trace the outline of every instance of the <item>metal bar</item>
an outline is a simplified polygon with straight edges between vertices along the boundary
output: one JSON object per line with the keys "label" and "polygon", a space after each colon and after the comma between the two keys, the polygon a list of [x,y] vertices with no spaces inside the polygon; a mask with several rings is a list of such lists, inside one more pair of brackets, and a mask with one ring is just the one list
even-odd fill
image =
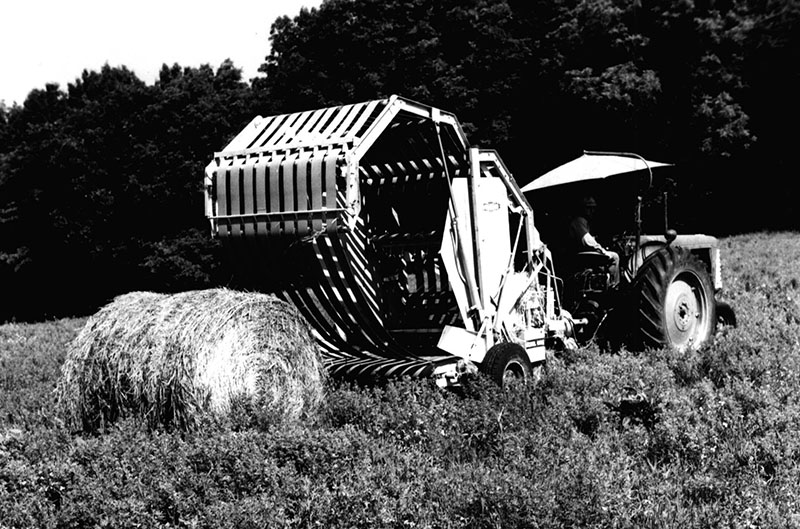
{"label": "metal bar", "polygon": [[219,215],[208,217],[217,220],[223,219],[236,220],[252,218],[277,218],[281,219],[285,217],[292,218],[296,218],[302,214],[312,214],[310,215],[323,214],[333,212],[340,212],[347,211],[343,208],[320,208],[322,209],[309,210],[274,212],[252,213],[246,213],[234,215]]}
{"label": "metal bar", "polygon": [[481,309],[489,306],[489,302],[486,285],[483,284],[481,257],[480,232],[478,218],[478,207],[476,193],[477,179],[480,173],[478,154],[477,149],[471,148],[469,152],[470,170],[468,174],[467,187],[469,202],[469,210],[468,214],[472,228],[472,234],[473,258],[475,274],[475,284],[479,296]]}
{"label": "metal bar", "polygon": [[[337,189],[338,154],[335,156],[328,152],[323,159],[323,172],[324,182],[323,209],[332,210],[346,210],[343,203],[341,206],[338,202]],[[336,219],[329,219],[324,215],[328,233],[332,233],[337,230]]]}
{"label": "metal bar", "polygon": [[333,347],[339,350],[346,347],[347,343],[342,337],[337,326],[330,322],[329,318],[317,307],[317,298],[310,296],[303,287],[284,290],[283,294],[299,309],[301,313],[312,326],[319,336],[323,338],[329,346]]}
{"label": "metal bar", "polygon": [[[380,331],[386,331],[382,315],[379,308],[378,294],[374,287],[375,280],[368,273],[368,263],[359,261],[354,257],[353,242],[349,234],[344,234],[343,240],[337,237],[327,237],[328,248],[334,257],[334,265],[344,281],[345,289],[350,301],[356,304],[351,310],[355,310],[358,315],[365,321],[375,321],[369,325],[370,333],[373,337]],[[368,308],[369,312],[365,313],[363,308]],[[379,343],[385,340],[381,338]]]}
{"label": "metal bar", "polygon": [[301,128],[297,132],[297,134],[310,135],[312,131],[319,123],[321,119],[324,115],[327,109],[323,108],[315,111]]}
{"label": "metal bar", "polygon": [[287,114],[276,118],[275,122],[271,124],[270,129],[261,137],[264,138],[260,140],[260,145],[268,145],[282,128],[294,118],[295,114]]}
{"label": "metal bar", "polygon": [[342,242],[337,236],[322,244],[328,237],[316,239],[312,247],[314,251],[298,255],[298,266],[302,259],[312,259],[320,277],[311,278],[313,285],[311,289],[293,287],[285,291],[313,326],[318,336],[322,338],[320,347],[326,366],[334,376],[397,376],[401,375],[424,376],[430,375],[438,364],[452,362],[454,358],[441,355],[429,358],[417,356],[396,342],[383,325],[368,311],[364,311],[363,293],[357,286],[346,246],[358,241]]}
{"label": "metal bar", "polygon": [[[255,192],[256,183],[255,182],[255,173],[254,160],[248,159],[240,169],[240,173],[243,177],[242,182],[243,183],[241,191],[243,196],[243,213],[251,212],[256,213],[257,194]],[[254,237],[256,234],[255,218],[252,222],[246,222],[242,219],[244,232],[247,237]]]}
{"label": "metal bar", "polygon": [[251,120],[228,144],[231,148],[241,148],[242,145],[247,145],[257,133],[264,118],[260,116],[257,116]]}
{"label": "metal bar", "polygon": [[[269,214],[283,214],[280,205],[281,197],[281,193],[279,177],[283,158],[282,154],[273,156],[268,165],[269,199]],[[281,231],[279,223],[275,222],[269,224],[270,235],[274,236],[279,235]]]}
{"label": "metal bar", "polygon": [[353,112],[356,105],[347,105],[337,108],[337,113],[331,121],[320,134],[325,138],[337,137],[333,134],[342,122],[349,114]]}
{"label": "metal bar", "polygon": [[276,143],[282,140],[287,143],[292,141],[283,139],[292,135],[293,135],[295,129],[299,127],[308,118],[312,111],[306,111],[292,115],[288,121],[275,133],[273,143]]}
{"label": "metal bar", "polygon": [[[375,344],[364,333],[365,324],[359,321],[355,314],[347,305],[348,296],[342,291],[348,289],[348,284],[341,273],[336,268],[335,264],[338,260],[321,244],[319,240],[315,240],[312,245],[315,267],[320,271],[313,289],[320,308],[325,311],[329,322],[344,331],[346,338],[346,347],[341,350],[343,354],[353,353],[365,349],[375,349]],[[365,353],[368,357],[371,353]]]}
{"label": "metal bar", "polygon": [[328,107],[324,112],[324,113],[317,123],[311,131],[311,134],[318,135],[322,135],[322,128],[326,125],[328,121],[331,117],[331,114],[338,110],[336,107]]}
{"label": "metal bar", "polygon": [[367,105],[362,114],[354,124],[350,127],[351,133],[350,135],[355,137],[361,129],[368,118],[370,117],[377,106],[381,101],[370,101]]}
{"label": "metal bar", "polygon": [[[228,211],[227,207],[226,178],[227,169],[220,167],[214,173],[216,195],[214,199],[217,205],[217,209],[220,214],[226,216]],[[217,228],[218,234],[223,237],[227,236],[229,232],[229,223],[221,223]]]}
{"label": "metal bar", "polygon": [[[240,196],[241,168],[234,166],[227,173],[227,185],[230,211],[232,215],[236,216],[241,213],[240,202]],[[241,223],[230,223],[231,234],[235,237],[241,234]]]}
{"label": "metal bar", "polygon": [[[447,166],[446,157],[441,139],[441,132],[439,124],[434,117],[434,122],[436,134],[440,151],[442,164],[444,169],[448,185],[449,197],[449,207],[451,219],[451,230],[456,248],[454,250],[456,262],[461,264],[461,279],[465,282],[469,308],[468,306],[467,312],[474,307],[479,304],[478,293],[475,281],[471,274],[467,256],[463,247],[461,231],[462,227],[459,221],[458,212],[454,200],[452,183]],[[479,322],[475,321],[475,327],[479,327]],[[437,110],[433,109],[432,113],[436,114]]]}
{"label": "metal bar", "polygon": [[637,260],[638,258],[641,245],[641,227],[642,223],[641,218],[641,213],[642,199],[641,195],[637,195],[637,200],[635,214],[636,233],[635,234],[635,246],[634,255]]}
{"label": "metal bar", "polygon": [[363,104],[359,104],[351,107],[351,109],[340,123],[336,130],[332,132],[332,137],[340,137],[344,135],[347,130],[350,130],[350,126],[355,119],[361,113],[359,112],[363,110],[364,106]]}
{"label": "metal bar", "polygon": [[297,212],[299,215],[297,222],[297,229],[299,234],[307,234],[309,231],[309,219],[311,214],[307,213],[310,208],[310,202],[308,194],[308,170],[309,160],[307,156],[300,156],[294,163],[296,175],[296,196]]}
{"label": "metal bar", "polygon": [[323,229],[324,215],[321,219],[313,215],[314,210],[322,210],[322,181],[323,177],[322,173],[323,155],[321,152],[315,152],[310,164],[310,181],[311,191],[310,196],[311,200],[310,207],[310,212],[312,215],[312,231],[318,232]]}
{"label": "metal bar", "polygon": [[380,135],[391,122],[400,110],[400,106],[396,104],[397,100],[397,96],[391,96],[386,102],[386,106],[377,118],[370,125],[365,133],[361,137],[357,147],[355,147],[355,159],[360,160],[378,138]]}
{"label": "metal bar", "polygon": [[590,155],[607,156],[622,156],[627,157],[636,158],[642,161],[647,169],[649,177],[649,182],[648,189],[652,187],[653,179],[652,173],[652,169],[644,158],[640,155],[635,153],[627,152],[599,151],[591,151],[583,150],[584,154]]}
{"label": "metal bar", "polygon": [[[267,165],[261,162],[261,158],[259,157],[254,169],[255,189],[255,193],[258,198],[255,210],[255,215],[263,214],[267,214],[267,204],[269,199],[267,182],[268,170]],[[256,219],[256,236],[263,236],[268,234],[268,224],[266,220],[259,220],[258,216]]]}
{"label": "metal bar", "polygon": [[[273,118],[267,118],[270,120],[266,123],[260,124],[262,130],[254,137],[245,150],[257,150],[253,146],[263,138],[268,139],[274,131],[289,115],[283,115],[281,116],[277,116]],[[215,157],[220,157],[220,153],[215,153]]]}
{"label": "metal bar", "polygon": [[[288,155],[281,164],[279,179],[281,183],[282,201],[281,211],[295,210],[295,181],[294,168],[295,170],[294,158],[292,155]],[[282,222],[282,233],[287,235],[296,233],[296,224],[294,220]]]}
{"label": "metal bar", "polygon": [[357,328],[357,333],[347,337],[350,339],[365,340],[366,349],[392,357],[404,357],[409,353],[398,347],[387,331],[383,323],[371,311],[365,314],[364,309],[367,303],[363,296],[363,292],[356,288],[356,282],[352,276],[349,264],[345,259],[346,253],[340,243],[338,237],[326,237],[315,240],[314,244],[320,258],[323,269],[327,271],[326,277],[329,288],[333,289],[340,301],[338,315],[350,319]]}
{"label": "metal bar", "polygon": [[350,270],[359,290],[365,297],[369,307],[376,317],[382,321],[383,317],[380,307],[379,293],[375,286],[379,282],[372,276],[370,264],[365,255],[366,249],[363,241],[358,241],[359,238],[363,238],[363,233],[361,229],[357,229],[356,231],[360,237],[355,236],[354,233],[345,233],[344,236],[346,243],[345,249],[349,258]]}

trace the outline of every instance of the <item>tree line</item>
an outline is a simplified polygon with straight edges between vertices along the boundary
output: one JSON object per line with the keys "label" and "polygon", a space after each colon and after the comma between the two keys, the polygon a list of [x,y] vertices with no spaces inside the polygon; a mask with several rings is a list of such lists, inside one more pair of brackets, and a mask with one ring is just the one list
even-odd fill
{"label": "tree line", "polygon": [[719,234],[753,230],[798,228],[788,184],[796,170],[789,159],[794,146],[793,126],[799,122],[800,4],[795,0],[438,0],[325,0],[320,6],[274,21],[261,76],[248,82],[230,60],[213,67],[164,66],[151,86],[124,66],[84,72],[64,89],[52,83],[32,90],[21,105],[0,106],[0,318],[35,318],[91,311],[115,294],[133,290],[175,291],[227,283],[228,270],[218,244],[210,240],[202,202],[203,167],[252,117],[362,101],[397,94],[456,113],[474,144],[497,149],[521,184],[579,155],[583,149],[639,152],[649,158],[676,163],[681,216],[687,229]]}

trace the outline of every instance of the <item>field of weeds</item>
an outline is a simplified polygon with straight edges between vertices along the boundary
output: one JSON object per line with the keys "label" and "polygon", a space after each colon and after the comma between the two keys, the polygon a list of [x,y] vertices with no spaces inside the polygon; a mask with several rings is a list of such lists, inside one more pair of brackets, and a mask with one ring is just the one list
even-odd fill
{"label": "field of weeds", "polygon": [[481,378],[460,392],[442,392],[426,381],[400,381],[379,388],[329,387],[319,423],[278,430],[252,410],[242,409],[223,422],[208,423],[197,433],[182,435],[161,431],[150,432],[131,420],[122,422],[93,437],[68,431],[54,410],[54,391],[67,342],[75,336],[84,320],[70,319],[37,324],[0,326],[0,528],[30,527],[793,527],[800,523],[800,233],[761,233],[724,238],[723,298],[736,309],[739,327],[722,329],[714,344],[690,355],[667,350],[606,355],[591,347],[548,363],[544,381],[533,391],[522,388],[504,393]]}

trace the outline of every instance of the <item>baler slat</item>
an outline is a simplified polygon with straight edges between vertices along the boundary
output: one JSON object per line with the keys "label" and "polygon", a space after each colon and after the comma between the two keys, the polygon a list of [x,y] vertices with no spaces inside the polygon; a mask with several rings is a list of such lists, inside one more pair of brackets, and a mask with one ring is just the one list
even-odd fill
{"label": "baler slat", "polygon": [[[214,208],[218,212],[207,215],[209,219],[216,220],[229,229],[234,228],[237,234],[256,234],[256,223],[260,224],[257,233],[261,235],[279,235],[283,233],[305,236],[312,232],[316,233],[327,226],[328,231],[335,231],[336,215],[345,212],[343,196],[339,193],[338,208],[323,207],[327,198],[321,191],[324,179],[334,183],[335,166],[330,168],[320,156],[330,156],[317,153],[314,159],[307,156],[272,156],[267,164],[252,159],[230,169],[219,169],[214,172],[214,194],[219,197],[214,203]],[[309,210],[311,204],[318,207]]]}
{"label": "baler slat", "polygon": [[324,265],[331,273],[326,277],[328,285],[333,292],[338,294],[341,303],[335,312],[340,318],[351,321],[356,334],[366,346],[375,348],[379,350],[383,349],[384,341],[380,335],[380,331],[384,329],[380,321],[365,317],[362,307],[367,303],[353,287],[353,282],[343,269],[348,265],[341,257],[341,253],[337,251],[340,247],[335,248],[326,244],[320,244],[316,240],[315,245],[319,250],[318,255],[322,258]]}
{"label": "baler slat", "polygon": [[295,164],[296,176],[295,182],[296,186],[295,192],[296,210],[299,213],[297,221],[297,232],[303,234],[308,233],[309,230],[308,213],[303,213],[310,210],[309,204],[308,187],[308,156],[301,155]]}
{"label": "baler slat", "polygon": [[347,132],[355,119],[360,114],[363,109],[363,105],[353,105],[340,122],[335,130],[331,132],[331,136],[335,138],[345,137],[345,133]]}
{"label": "baler slat", "polygon": [[[370,273],[370,267],[364,253],[365,249],[359,243],[359,239],[352,232],[344,235],[347,240],[346,247],[348,251],[349,261],[353,265],[350,269],[356,284],[357,285],[353,285],[366,295],[368,305],[371,310],[379,320],[383,320],[379,306],[379,295],[375,288],[377,281]],[[362,228],[355,232],[363,236]]]}
{"label": "baler slat", "polygon": [[310,296],[309,289],[301,287],[299,288],[288,288],[283,291],[283,298],[292,301],[298,308],[303,315],[312,325],[315,331],[322,339],[330,352],[337,351],[347,347],[346,341],[342,338],[343,330],[340,333],[340,328],[330,321],[329,317],[321,311],[318,307],[323,304],[319,295]]}
{"label": "baler slat", "polygon": [[326,139],[334,138],[340,136],[333,131],[336,131],[348,115],[355,111],[356,105],[347,105],[335,109],[336,114],[330,122],[321,133],[321,136]]}
{"label": "baler slat", "polygon": [[[280,167],[280,173],[279,180],[282,193],[282,201],[279,208],[283,211],[293,212],[297,210],[295,198],[295,188],[296,184],[294,171],[295,167],[294,161],[296,156],[290,153],[284,159]],[[287,235],[292,235],[297,231],[295,220],[284,218],[282,222],[282,232]]]}
{"label": "baler slat", "polygon": [[[341,308],[343,296],[331,278],[321,278],[311,287],[315,298],[307,307],[310,312],[314,313],[316,318],[332,323],[333,329],[328,325],[323,325],[323,330],[331,333],[338,329],[342,329],[348,338],[345,349],[356,347],[369,347],[375,344],[364,341],[362,335],[363,331],[358,322],[349,311],[342,311]],[[317,248],[315,248],[317,261],[324,259]],[[325,312],[323,316],[317,307]],[[300,292],[301,298],[304,292]]]}
{"label": "baler slat", "polygon": [[[214,202],[217,215],[224,216],[228,215],[227,202],[227,194],[225,191],[225,184],[226,178],[224,169],[220,167],[214,171],[214,181],[213,192],[216,197]],[[229,234],[228,222],[222,222],[218,224],[218,235],[223,238],[227,238]]]}
{"label": "baler slat", "polygon": [[[241,179],[240,168],[235,165],[226,172],[226,183],[228,190],[228,196],[230,197],[229,206],[229,214],[233,219],[239,216],[243,213],[240,206],[241,204],[240,185]],[[240,218],[238,222],[231,219],[231,235],[234,237],[240,236],[243,232]]]}
{"label": "baler slat", "polygon": [[261,130],[259,133],[248,146],[248,149],[253,149],[268,142],[269,139],[277,128],[281,126],[285,121],[289,119],[290,115],[279,115],[281,116],[276,116],[261,124]]}
{"label": "baler slat", "polygon": [[[364,301],[362,296],[363,292],[352,288],[354,278],[345,263],[339,270],[340,274],[331,278],[331,287],[340,291],[345,289],[356,296],[350,303],[344,295],[345,312],[339,311],[338,315],[352,318],[357,326],[357,332],[364,340],[365,348],[371,349],[391,358],[414,358],[406,349],[400,346],[388,332],[383,324],[374,313],[365,313],[362,308]],[[334,243],[333,247],[337,253],[341,253],[341,248]],[[331,265],[333,260],[329,257],[326,263],[327,267]],[[325,252],[321,254],[325,259]]]}
{"label": "baler slat", "polygon": [[307,136],[313,134],[314,129],[319,126],[320,122],[325,114],[327,110],[323,108],[315,111],[309,118],[305,124],[296,132],[296,136]]}
{"label": "baler slat", "polygon": [[[372,101],[363,108],[361,114],[350,129],[350,136],[360,136],[364,131],[365,124],[368,127],[374,120],[373,113],[380,101]],[[366,122],[371,119],[368,123]]]}
{"label": "baler slat", "polygon": [[[344,240],[345,244],[341,247],[336,249],[337,254],[344,255],[350,265],[346,270],[350,273],[350,277],[351,283],[356,283],[351,286],[355,288],[365,296],[369,307],[377,319],[378,319],[383,327],[382,314],[379,308],[379,295],[374,286],[377,280],[372,276],[370,264],[364,255],[365,249],[363,245],[363,226],[359,224],[357,230],[344,234]],[[332,241],[334,248],[339,241]]]}
{"label": "baler slat", "polygon": [[323,280],[320,284],[313,289],[320,307],[325,311],[326,321],[330,321],[335,327],[344,331],[347,337],[347,341],[342,348],[346,350],[356,347],[360,348],[373,346],[372,342],[364,341],[362,336],[363,330],[360,328],[359,323],[350,313],[340,309],[341,303],[338,293],[327,281]]}
{"label": "baler slat", "polygon": [[287,120],[287,122],[268,140],[272,143],[289,143],[294,137],[294,131],[300,127],[303,122],[310,116],[311,111],[299,113],[294,115],[294,119]]}
{"label": "baler slat", "polygon": [[[324,155],[316,150],[310,164],[310,186],[311,190],[310,199],[312,210],[320,210],[323,205],[322,187]],[[317,216],[312,217],[312,222],[311,229],[313,233],[321,232],[324,222],[328,221],[323,213],[322,220]]]}
{"label": "baler slat", "polygon": [[322,132],[323,128],[327,125],[330,120],[333,113],[338,110],[334,107],[331,107],[324,109],[323,114],[318,121],[311,130],[309,134],[316,136],[323,136]]}
{"label": "baler slat", "polygon": [[[436,363],[452,362],[452,358],[445,356],[436,357],[436,362],[418,357],[396,344],[394,338],[384,333],[384,326],[375,326],[375,322],[370,316],[357,309],[359,302],[364,303],[359,295],[354,295],[347,311],[340,310],[341,302],[337,303],[336,299],[345,300],[351,296],[342,294],[343,289],[352,292],[353,276],[340,268],[340,272],[316,284],[313,297],[308,291],[300,288],[286,290],[288,296],[298,307],[303,315],[312,323],[325,342],[324,349],[329,367],[333,375],[357,377],[362,376],[389,376],[403,374],[415,376],[426,376],[432,373]],[[328,265],[334,262],[345,262],[339,255],[334,261],[334,252],[341,253],[343,248],[335,249],[335,245],[319,247],[316,258],[326,261],[326,271],[332,269]],[[338,324],[347,335],[347,341],[342,340],[336,329]]]}
{"label": "baler slat", "polygon": [[[261,163],[261,158],[259,155],[258,162],[255,166],[255,191],[256,197],[261,197],[257,200],[256,207],[256,214],[268,213],[267,203],[269,199],[268,191],[268,170],[265,164]],[[258,217],[256,220],[256,234],[260,237],[266,237],[268,234],[268,223],[266,218]]]}
{"label": "baler slat", "polygon": [[[340,207],[337,200],[338,195],[336,182],[338,169],[337,164],[338,157],[334,157],[329,152],[324,159],[323,170],[324,186],[325,192],[323,196],[323,207],[332,210]],[[337,216],[332,218],[326,218],[327,228],[328,234],[334,234],[338,228],[336,220]],[[344,206],[343,202],[341,205]]]}
{"label": "baler slat", "polygon": [[[243,206],[243,213],[247,214],[251,213],[256,214],[256,208],[255,179],[255,162],[251,159],[247,159],[239,170],[243,177],[242,188],[244,208]],[[244,234],[248,238],[254,238],[256,230],[256,221],[254,217],[250,219],[243,219]]]}
{"label": "baler slat", "polygon": [[[283,155],[276,153],[271,158],[267,166],[269,178],[269,213],[276,213],[281,212],[281,198],[280,181],[279,177],[281,169],[281,165],[283,160]],[[276,236],[280,235],[281,231],[279,222],[271,222],[269,225],[269,232],[271,236]]]}

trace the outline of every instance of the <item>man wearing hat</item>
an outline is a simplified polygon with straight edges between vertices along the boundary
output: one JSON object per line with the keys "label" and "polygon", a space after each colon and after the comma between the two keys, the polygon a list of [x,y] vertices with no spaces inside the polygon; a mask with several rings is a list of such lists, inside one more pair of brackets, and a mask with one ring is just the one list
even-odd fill
{"label": "man wearing hat", "polygon": [[570,221],[568,235],[571,248],[575,253],[584,252],[595,252],[606,256],[611,264],[610,271],[613,276],[613,285],[619,284],[619,255],[615,252],[606,249],[591,235],[590,228],[590,222],[594,216],[595,211],[597,207],[597,203],[593,196],[587,195],[581,198],[581,207],[579,213]]}

